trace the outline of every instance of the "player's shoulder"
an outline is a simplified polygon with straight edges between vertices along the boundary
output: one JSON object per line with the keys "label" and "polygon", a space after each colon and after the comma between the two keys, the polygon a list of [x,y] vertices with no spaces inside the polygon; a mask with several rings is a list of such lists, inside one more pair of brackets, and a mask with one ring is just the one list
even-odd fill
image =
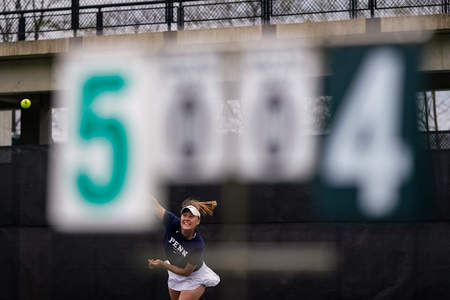
{"label": "player's shoulder", "polygon": [[200,233],[197,231],[196,230],[195,243],[196,244],[198,248],[204,248],[205,244],[204,240]]}
{"label": "player's shoulder", "polygon": [[163,222],[166,226],[170,226],[171,227],[175,225],[180,222],[180,218],[176,216],[176,215],[169,211],[165,210],[163,217]]}

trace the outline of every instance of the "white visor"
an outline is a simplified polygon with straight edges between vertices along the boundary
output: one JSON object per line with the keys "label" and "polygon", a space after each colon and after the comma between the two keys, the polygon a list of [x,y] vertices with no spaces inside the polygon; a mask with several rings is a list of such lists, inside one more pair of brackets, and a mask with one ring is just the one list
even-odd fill
{"label": "white visor", "polygon": [[181,215],[184,211],[184,210],[188,209],[193,215],[199,217],[199,219],[201,215],[199,211],[196,207],[192,205],[187,205],[189,206],[185,206],[181,211]]}

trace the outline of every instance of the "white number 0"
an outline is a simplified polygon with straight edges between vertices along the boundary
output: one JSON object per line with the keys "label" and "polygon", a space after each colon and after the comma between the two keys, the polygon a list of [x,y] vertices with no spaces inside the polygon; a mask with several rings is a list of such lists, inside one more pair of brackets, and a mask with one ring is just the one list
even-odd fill
{"label": "white number 0", "polygon": [[411,150],[404,142],[401,137],[400,127],[402,123],[402,94],[404,67],[403,59],[394,49],[384,48],[377,48],[368,53],[355,77],[355,81],[351,84],[344,98],[332,129],[324,159],[324,177],[330,184],[339,185],[355,185],[358,190],[358,202],[363,213],[371,217],[382,217],[392,212],[399,202],[401,185],[411,174],[413,168]]}

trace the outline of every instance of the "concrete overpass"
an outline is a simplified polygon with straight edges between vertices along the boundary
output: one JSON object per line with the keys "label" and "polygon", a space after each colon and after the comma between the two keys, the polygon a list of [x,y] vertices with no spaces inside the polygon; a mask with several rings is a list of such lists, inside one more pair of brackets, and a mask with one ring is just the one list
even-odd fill
{"label": "concrete overpass", "polygon": [[169,43],[178,45],[201,44],[229,44],[261,41],[267,38],[284,39],[308,39],[319,45],[328,45],[332,43],[341,43],[364,38],[399,40],[407,34],[428,38],[426,43],[424,59],[421,65],[421,70],[426,79],[426,90],[450,90],[450,15],[417,16],[367,19],[355,19],[342,21],[314,22],[274,25],[166,32],[159,32],[131,35],[98,36],[4,43],[0,43],[0,111],[0,145],[9,145],[11,141],[11,125],[13,117],[11,110],[19,108],[19,101],[26,97],[33,99],[33,109],[22,113],[22,143],[47,144],[51,139],[50,124],[51,96],[55,88],[55,80],[52,69],[56,56],[76,48],[88,49],[98,47],[114,48],[118,42],[133,42],[150,51],[159,49]]}

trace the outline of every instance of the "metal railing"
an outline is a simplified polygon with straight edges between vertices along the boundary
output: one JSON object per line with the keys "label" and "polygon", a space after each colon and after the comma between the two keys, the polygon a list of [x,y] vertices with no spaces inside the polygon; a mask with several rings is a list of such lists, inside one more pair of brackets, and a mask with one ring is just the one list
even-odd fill
{"label": "metal railing", "polygon": [[200,28],[209,28],[231,26],[294,23],[309,21],[319,21],[382,17],[410,15],[448,14],[450,6],[450,0],[337,0],[333,1],[311,0],[249,0],[245,1],[231,0],[181,0],[177,1],[171,0],[136,1],[130,2],[122,0],[39,0],[40,7],[34,5],[37,0],[29,0],[26,7],[20,6],[21,0],[5,0],[0,6],[0,41],[9,41],[66,37],[122,33],[136,33],[154,31],[167,31]]}

